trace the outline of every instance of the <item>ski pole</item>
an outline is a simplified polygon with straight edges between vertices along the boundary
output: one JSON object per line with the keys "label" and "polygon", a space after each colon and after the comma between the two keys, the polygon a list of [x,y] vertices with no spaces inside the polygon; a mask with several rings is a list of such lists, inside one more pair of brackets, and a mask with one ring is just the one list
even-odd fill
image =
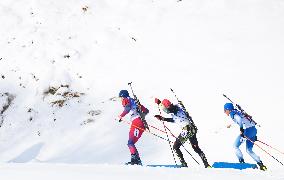
{"label": "ski pole", "polygon": [[271,148],[280,153],[284,155],[284,153],[279,150],[264,142],[260,140],[256,140],[259,142]]}
{"label": "ski pole", "polygon": [[145,132],[147,132],[159,138],[169,142],[169,143],[173,143],[173,142],[164,138],[163,137],[151,132],[147,130],[132,124],[132,123],[129,122],[125,120],[121,119],[121,121],[130,125],[136,128]]}
{"label": "ski pole", "polygon": [[[167,133],[167,132],[156,127],[151,125],[149,125],[149,127],[153,127],[152,128],[157,130],[163,133]],[[167,130],[169,130],[170,133],[172,137],[177,138],[170,130],[167,126],[165,126]]]}
{"label": "ski pole", "polygon": [[244,136],[245,138],[254,144],[267,154],[278,162],[283,166],[284,166],[284,164],[281,162],[276,158],[265,150],[253,141],[249,138],[246,136]]}
{"label": "ski pole", "polygon": [[[184,149],[192,158],[199,166],[200,164],[199,163],[193,156],[185,147],[182,142],[181,144]],[[179,140],[176,136],[175,137],[167,126],[165,126],[167,129],[172,135],[173,136],[178,140]],[[188,142],[189,144],[191,143],[189,142]]]}
{"label": "ski pole", "polygon": [[231,99],[224,94],[222,95],[229,100],[232,104],[235,104]]}
{"label": "ski pole", "polygon": [[154,126],[148,124],[149,127],[153,127],[152,128],[157,130],[163,133],[166,133],[166,131],[160,129]]}
{"label": "ski pole", "polygon": [[[122,119],[121,120],[121,121],[130,125],[136,128],[149,133],[161,139],[169,142],[170,143],[175,143],[162,137],[156,134],[146,130],[135,125],[131,125],[133,124],[129,122]],[[185,151],[191,156],[198,165],[200,165],[198,162],[188,150],[182,145],[183,146]]]}
{"label": "ski pole", "polygon": [[[173,148],[171,145],[167,131],[164,121],[162,121],[164,127],[165,133],[166,131],[167,138],[169,142],[169,144],[173,158],[176,165],[177,165],[177,164],[174,153]],[[161,111],[159,105],[157,104],[159,112],[160,116],[161,115]]]}
{"label": "ski pole", "polygon": [[192,122],[192,119],[189,115],[189,114],[186,109],[183,103],[182,104],[182,100],[181,102],[172,88],[170,88],[171,91],[174,95],[179,104],[180,104],[187,115],[191,120]]}
{"label": "ski pole", "polygon": [[171,87],[170,89],[179,103],[181,103],[181,102],[176,95],[173,89]]}
{"label": "ski pole", "polygon": [[[148,124],[148,126],[161,132],[166,134],[167,132],[156,127],[152,125]],[[175,135],[171,133],[171,136],[175,138],[177,137]],[[146,130],[146,129],[145,128],[145,130]]]}
{"label": "ski pole", "polygon": [[[194,123],[192,118],[187,111],[183,103],[182,104],[182,100],[181,102],[172,88],[170,88],[171,91],[174,95],[178,102],[182,107],[182,108],[185,112],[187,116],[189,119],[189,120],[194,127],[194,128],[198,129],[197,128]],[[187,151],[182,143],[181,143],[184,148],[187,152],[189,155],[190,153],[190,156],[194,159],[197,164],[199,164],[197,160],[193,157],[191,153]],[[167,129],[169,130],[168,127]],[[189,143],[190,145],[190,142]]]}
{"label": "ski pole", "polygon": [[[200,164],[199,163],[193,156],[185,147],[182,142],[181,144],[182,146],[185,150],[192,158],[199,166]],[[178,137],[177,138],[165,124],[165,127],[175,139],[179,140]],[[191,143],[189,142],[188,142],[189,144]]]}

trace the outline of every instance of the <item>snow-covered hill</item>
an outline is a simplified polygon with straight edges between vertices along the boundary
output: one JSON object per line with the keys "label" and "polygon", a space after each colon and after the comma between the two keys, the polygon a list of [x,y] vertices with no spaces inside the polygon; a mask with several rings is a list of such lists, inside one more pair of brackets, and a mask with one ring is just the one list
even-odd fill
{"label": "snow-covered hill", "polygon": [[[161,173],[160,178],[177,178],[186,177],[198,179],[216,178],[279,179],[284,178],[282,166],[255,146],[255,151],[260,155],[269,168],[268,172],[203,169],[194,162],[188,154],[186,158],[192,170],[184,169],[158,169],[118,166],[129,160],[129,154],[127,146],[128,125],[114,120],[123,109],[117,98],[120,89],[129,89],[127,82],[133,82],[134,89],[141,102],[151,110],[147,120],[152,125],[162,128],[161,124],[152,117],[159,111],[153,101],[154,97],[175,99],[169,88],[173,88],[185,104],[198,127],[199,144],[206,154],[210,163],[217,161],[237,162],[231,147],[239,128],[227,129],[225,127],[229,120],[223,112],[223,105],[226,101],[222,95],[223,92],[239,103],[250,113],[260,125],[258,138],[282,150],[284,149],[282,128],[284,123],[282,116],[284,96],[283,72],[284,24],[284,2],[280,0],[261,1],[249,0],[194,0],[190,1],[162,0],[85,0],[81,1],[73,0],[0,0],[0,123],[0,145],[1,177],[16,179],[25,175],[19,172],[27,171],[27,178],[44,178],[33,173],[53,174],[46,177],[55,178],[57,173],[54,169],[60,169],[62,177],[76,169],[69,177],[76,179],[88,179],[105,176],[109,178],[120,177],[133,177],[137,173],[141,179],[150,177],[157,172]],[[172,156],[167,142],[145,133],[137,145],[144,164],[173,164]],[[176,134],[180,133],[178,128],[171,124],[166,124]],[[280,160],[284,160],[283,155],[272,152]],[[199,160],[187,143],[186,148]],[[254,162],[246,154],[246,162]],[[116,173],[107,174],[112,168]],[[20,175],[10,175],[14,172]],[[160,132],[152,130],[162,136]]]}

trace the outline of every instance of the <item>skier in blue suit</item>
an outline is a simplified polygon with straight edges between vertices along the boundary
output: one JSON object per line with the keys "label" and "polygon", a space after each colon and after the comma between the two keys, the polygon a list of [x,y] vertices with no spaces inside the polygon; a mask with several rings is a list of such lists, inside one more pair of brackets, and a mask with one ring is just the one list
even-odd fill
{"label": "skier in blue suit", "polygon": [[[233,104],[231,103],[226,103],[224,106],[224,113],[231,117],[234,122],[240,126],[240,133],[237,137],[234,144],[234,147],[236,151],[236,155],[240,163],[245,163],[242,152],[239,148],[241,144],[245,141],[246,141],[246,152],[256,161],[259,166],[261,170],[267,170],[266,166],[264,165],[260,159],[260,157],[255,154],[252,149],[257,137],[256,134],[257,134],[257,130],[255,126],[256,124],[255,122],[250,120],[246,117],[239,111],[235,109]],[[231,128],[231,124],[226,127]]]}

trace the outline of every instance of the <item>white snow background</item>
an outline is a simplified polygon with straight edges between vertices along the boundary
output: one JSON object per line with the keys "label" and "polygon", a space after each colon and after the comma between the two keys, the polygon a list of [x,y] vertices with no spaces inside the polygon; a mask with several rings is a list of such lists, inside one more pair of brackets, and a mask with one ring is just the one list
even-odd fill
{"label": "white snow background", "polygon": [[[284,66],[284,1],[277,0],[138,0],[0,0],[0,108],[1,115],[0,142],[0,178],[5,180],[24,179],[85,179],[112,179],[116,178],[153,179],[240,179],[245,180],[284,179],[284,167],[257,147],[253,148],[269,169],[265,172],[255,170],[205,169],[195,163],[187,153],[183,151],[190,168],[174,169],[167,168],[131,167],[122,165],[130,159],[127,145],[129,125],[114,120],[123,109],[117,97],[120,89],[129,89],[128,82],[132,82],[136,94],[140,100],[150,111],[147,120],[150,124],[163,129],[162,124],[153,117],[158,111],[154,98],[168,98],[175,103],[177,102],[169,88],[174,88],[177,95],[184,103],[199,129],[198,136],[199,144],[211,164],[216,161],[237,162],[234,152],[233,143],[239,131],[237,126],[227,130],[226,125],[232,120],[223,113],[223,105],[228,101],[222,96],[223,92],[242,106],[261,126],[258,130],[258,138],[284,152],[283,138]],[[145,132],[137,145],[143,164],[174,164],[168,143]],[[262,146],[283,163],[284,155]],[[165,123],[177,135],[180,129],[173,124]],[[200,159],[187,142],[186,147],[201,164]],[[254,163],[246,153],[242,145],[246,162]],[[160,131],[151,131],[165,137]]]}

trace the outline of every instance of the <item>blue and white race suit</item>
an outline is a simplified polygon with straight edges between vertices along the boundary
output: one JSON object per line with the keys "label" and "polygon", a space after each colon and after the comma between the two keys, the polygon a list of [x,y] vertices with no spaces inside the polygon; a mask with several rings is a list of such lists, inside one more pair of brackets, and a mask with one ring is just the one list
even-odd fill
{"label": "blue and white race suit", "polygon": [[239,160],[242,159],[243,159],[243,155],[240,149],[239,148],[241,144],[245,141],[246,141],[246,150],[249,155],[257,162],[259,162],[261,161],[259,156],[256,155],[252,150],[254,143],[256,139],[257,130],[255,127],[255,122],[251,121],[245,117],[242,113],[236,110],[232,110],[234,111],[231,111],[230,116],[234,122],[240,126],[240,128],[244,129],[244,133],[243,133],[245,137],[244,138],[240,135],[238,135],[235,141],[234,146],[236,152],[236,156],[237,156]]}

